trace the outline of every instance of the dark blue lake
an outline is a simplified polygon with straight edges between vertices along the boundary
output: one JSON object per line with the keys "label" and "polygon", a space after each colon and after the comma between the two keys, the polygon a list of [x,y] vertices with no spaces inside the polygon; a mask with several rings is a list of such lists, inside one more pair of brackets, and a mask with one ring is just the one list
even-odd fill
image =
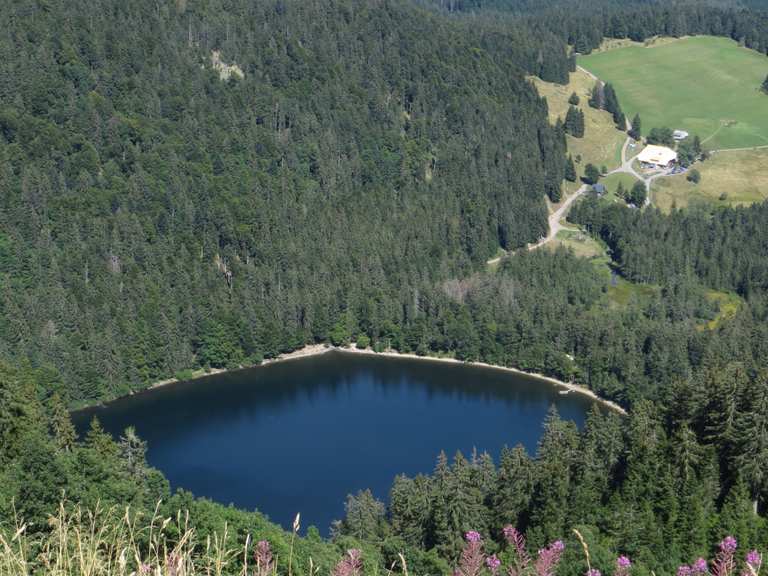
{"label": "dark blue lake", "polygon": [[333,352],[162,387],[72,415],[81,431],[95,414],[114,436],[132,425],[149,444],[148,461],[165,473],[173,487],[181,487],[223,503],[260,511],[287,528],[300,510],[303,526],[315,525],[325,534],[332,520],[341,517],[346,495],[368,487],[385,502],[391,481],[399,473],[431,472],[440,449],[451,456],[456,452],[487,451],[497,460],[501,447],[521,443],[534,452],[548,408],[554,403],[562,416],[581,425],[593,401],[578,394],[561,395],[556,387],[534,378],[493,369],[426,361]]}

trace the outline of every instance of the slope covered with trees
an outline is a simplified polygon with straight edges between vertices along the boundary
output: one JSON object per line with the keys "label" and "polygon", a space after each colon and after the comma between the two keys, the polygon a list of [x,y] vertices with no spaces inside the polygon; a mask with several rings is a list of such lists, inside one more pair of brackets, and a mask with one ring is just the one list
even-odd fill
{"label": "slope covered with trees", "polygon": [[[564,125],[549,126],[546,107],[524,75],[564,82],[573,64],[565,43],[587,52],[606,35],[639,39],[648,35],[700,32],[730,35],[757,49],[766,46],[762,16],[717,4],[594,4],[592,10],[574,12],[556,1],[521,18],[459,17],[422,9],[403,0],[143,2],[21,1],[7,8],[0,51],[0,352],[0,535],[18,513],[27,520],[30,534],[52,534],[49,518],[63,494],[85,506],[127,506],[149,514],[159,498],[163,516],[186,508],[203,539],[227,524],[242,544],[250,533],[269,539],[280,553],[279,573],[291,573],[292,538],[259,516],[169,492],[166,480],[143,461],[144,444],[129,431],[114,441],[95,426],[80,444],[75,440],[65,406],[123,394],[190,367],[244,365],[314,341],[370,341],[374,347],[505,364],[573,380],[632,409],[627,419],[595,412],[582,432],[551,414],[537,455],[508,449],[496,466],[487,455],[441,457],[432,476],[396,479],[387,508],[366,493],[351,498],[331,544],[310,531],[293,552],[305,567],[310,555],[326,573],[348,544],[361,545],[371,554],[370,573],[389,568],[404,550],[415,573],[443,573],[456,562],[466,530],[480,530],[491,551],[504,540],[497,528],[511,522],[526,530],[534,548],[581,525],[601,558],[630,552],[644,569],[666,570],[707,551],[727,530],[746,543],[765,542],[768,451],[766,207],[713,213],[636,211],[588,200],[573,215],[610,249],[611,266],[637,289],[619,302],[609,273],[563,250],[513,253],[494,273],[483,272],[485,259],[499,247],[516,249],[546,233],[546,196],[557,200],[566,165]],[[710,291],[733,291],[740,301],[734,317],[711,326],[719,311]],[[582,563],[568,560],[562,570],[581,571]]]}
{"label": "slope covered with trees", "polygon": [[[531,71],[556,80],[570,67],[562,42],[515,27],[475,27],[418,9],[404,1],[136,2],[17,2],[3,14],[8,27],[0,40],[0,294],[0,355],[58,369],[66,402],[112,397],[189,367],[235,365],[362,328],[375,337],[387,326],[408,326],[418,317],[424,289],[441,278],[468,273],[499,248],[516,248],[546,233],[545,195],[558,197],[565,164],[563,131],[547,125],[545,104],[523,77]],[[213,67],[213,58],[243,71],[225,81]]]}

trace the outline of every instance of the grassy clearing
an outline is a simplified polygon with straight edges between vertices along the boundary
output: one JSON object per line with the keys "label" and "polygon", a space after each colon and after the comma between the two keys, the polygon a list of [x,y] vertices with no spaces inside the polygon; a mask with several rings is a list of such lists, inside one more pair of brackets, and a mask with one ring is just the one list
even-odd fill
{"label": "grassy clearing", "polygon": [[721,205],[744,205],[762,201],[768,198],[768,149],[751,151],[733,151],[717,153],[705,162],[697,163],[695,167],[701,174],[701,180],[697,185],[687,181],[684,175],[662,178],[654,182],[652,193],[653,203],[664,211],[669,212],[674,205],[680,208],[697,203],[713,203]]}
{"label": "grassy clearing", "polygon": [[659,287],[653,285],[632,283],[616,275],[613,285],[609,286],[606,296],[606,300],[609,308],[621,308],[625,307],[634,299],[642,301],[650,298],[658,293]]}
{"label": "grassy clearing", "polygon": [[557,235],[552,241],[545,245],[545,249],[555,250],[559,247],[564,247],[572,250],[576,256],[591,259],[597,258],[605,261],[605,249],[601,244],[586,233],[577,229],[564,229],[559,231]]}
{"label": "grassy clearing", "polygon": [[[579,108],[585,112],[585,136],[581,138],[567,137],[568,150],[576,162],[577,174],[582,177],[585,164],[591,163],[599,167],[604,165],[610,170],[621,164],[621,148],[627,135],[615,128],[610,114],[590,108],[587,103],[594,82],[587,73],[578,70],[570,75],[569,83],[565,86],[546,82],[534,77],[529,78],[541,95],[547,99],[550,121],[554,124],[558,118],[564,119],[569,106],[568,99],[574,91],[580,98]],[[568,193],[575,191],[582,184],[565,182],[565,190]]]}
{"label": "grassy clearing", "polygon": [[599,47],[591,52],[593,53],[591,54],[605,52],[619,48],[632,47],[645,47],[658,46],[677,41],[679,38],[664,37],[657,36],[646,39],[644,42],[639,42],[626,38],[622,39],[612,38],[605,38]]}
{"label": "grassy clearing", "polygon": [[710,149],[758,146],[768,144],[768,97],[758,89],[768,72],[768,58],[758,53],[741,47],[730,39],[701,36],[653,43],[646,46],[632,45],[591,54],[579,58],[579,64],[614,85],[625,112],[630,116],[637,112],[642,116],[644,131],[656,126],[684,129],[701,137]]}
{"label": "grassy clearing", "polygon": [[742,303],[741,299],[738,295],[731,293],[709,290],[706,295],[707,299],[718,304],[718,314],[711,320],[699,327],[700,330],[708,329],[709,330],[714,330],[718,328],[722,322],[734,317],[738,311]]}
{"label": "grassy clearing", "polygon": [[630,191],[632,187],[638,180],[633,175],[625,173],[620,173],[607,176],[599,180],[606,188],[606,198],[613,201],[618,201],[620,200],[616,193],[619,183],[623,184],[626,191]]}

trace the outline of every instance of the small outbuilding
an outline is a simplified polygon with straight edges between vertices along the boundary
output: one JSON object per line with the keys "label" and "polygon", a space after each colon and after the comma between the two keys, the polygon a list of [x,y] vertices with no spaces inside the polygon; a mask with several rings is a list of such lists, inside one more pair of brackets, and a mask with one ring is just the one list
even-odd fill
{"label": "small outbuilding", "polygon": [[690,134],[686,131],[682,130],[674,130],[673,133],[673,139],[676,141],[681,141],[686,139],[689,135]]}
{"label": "small outbuilding", "polygon": [[649,145],[638,155],[638,160],[644,165],[662,168],[669,168],[677,159],[677,153],[673,150],[667,147],[654,145]]}
{"label": "small outbuilding", "polygon": [[606,187],[601,183],[597,183],[592,186],[592,190],[599,196],[605,195],[606,191]]}

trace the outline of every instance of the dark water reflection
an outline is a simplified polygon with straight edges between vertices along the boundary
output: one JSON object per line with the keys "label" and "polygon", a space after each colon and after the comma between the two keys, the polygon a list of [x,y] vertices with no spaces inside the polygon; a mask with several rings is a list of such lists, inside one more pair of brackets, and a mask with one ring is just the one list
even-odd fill
{"label": "dark water reflection", "polygon": [[333,352],[319,356],[215,376],[161,388],[74,414],[76,424],[81,431],[95,414],[107,430],[116,435],[131,424],[149,444],[148,461],[165,473],[174,487],[183,487],[198,495],[250,509],[257,509],[288,528],[296,512],[301,510],[304,527],[313,524],[325,532],[333,519],[342,516],[345,495],[367,487],[383,500],[395,474],[430,472],[439,451],[489,451],[496,460],[503,445],[524,444],[532,453],[541,434],[541,424],[550,405],[555,404],[563,417],[581,424],[592,401],[578,394],[560,395],[555,387],[531,378],[491,369],[407,359],[374,357]]}

